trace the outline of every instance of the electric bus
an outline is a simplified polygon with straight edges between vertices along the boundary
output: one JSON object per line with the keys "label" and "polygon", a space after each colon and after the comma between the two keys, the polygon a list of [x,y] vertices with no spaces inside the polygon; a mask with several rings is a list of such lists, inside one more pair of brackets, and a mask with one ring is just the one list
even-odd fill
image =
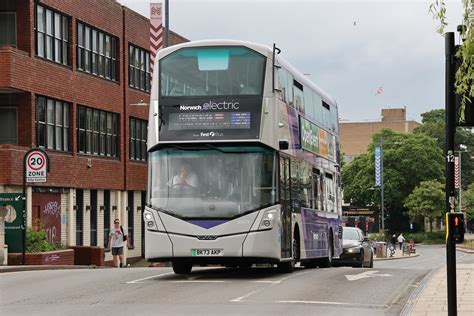
{"label": "electric bus", "polygon": [[280,49],[248,42],[232,40],[204,40],[185,43],[163,49],[157,53],[151,91],[148,136],[148,186],[146,207],[143,214],[145,229],[145,258],[152,262],[171,262],[175,274],[189,274],[194,265],[217,265],[244,267],[262,263],[276,265],[281,272],[293,272],[296,262],[307,268],[330,266],[333,259],[342,253],[341,200],[339,157],[338,113],[336,101],[279,55]]}

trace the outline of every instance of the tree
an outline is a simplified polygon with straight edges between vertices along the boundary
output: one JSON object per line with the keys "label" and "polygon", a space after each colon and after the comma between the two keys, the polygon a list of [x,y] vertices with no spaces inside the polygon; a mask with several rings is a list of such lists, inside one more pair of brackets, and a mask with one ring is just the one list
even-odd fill
{"label": "tree", "polygon": [[[470,102],[469,97],[474,98],[474,1],[470,0],[462,0],[463,6],[463,18],[461,22],[462,27],[461,36],[463,40],[456,56],[461,59],[462,63],[456,74],[455,88],[458,95],[465,96],[461,100],[461,110],[460,117],[462,121],[464,118],[464,110],[466,105]],[[440,24],[437,31],[441,34],[444,34],[445,27],[447,26],[446,19],[446,7],[445,0],[433,0],[433,2],[430,6],[430,12],[433,14],[434,18],[439,20]]]}
{"label": "tree", "polygon": [[403,202],[413,190],[421,181],[432,180],[443,181],[443,165],[444,161],[442,152],[434,139],[423,134],[405,134],[397,133],[389,129],[383,129],[380,133],[374,134],[368,148],[367,153],[360,155],[342,169],[344,199],[357,206],[380,205],[380,199],[377,191],[374,191],[374,174],[375,166],[374,151],[382,134],[384,138],[383,156],[384,162],[384,181],[386,225],[389,230],[396,231],[407,230],[409,222]]}
{"label": "tree", "polygon": [[[444,121],[445,113],[444,109],[436,109],[421,114],[423,124],[414,130],[414,134],[423,134],[434,139],[438,145],[438,146],[444,153],[445,137],[445,123]],[[466,190],[470,184],[474,182],[474,160],[470,159],[468,154],[462,154],[461,164],[462,168],[461,182],[464,191]],[[469,128],[459,127],[456,129],[455,142],[457,144],[463,144],[467,146],[467,151],[474,154],[474,132]]]}
{"label": "tree", "polygon": [[423,218],[428,218],[430,222],[430,233],[432,230],[432,224],[433,220],[440,217],[443,213],[445,196],[443,187],[444,187],[443,183],[435,180],[428,181],[422,181],[405,200],[404,205],[408,210],[407,213],[412,220],[422,217]]}
{"label": "tree", "polygon": [[466,208],[466,217],[467,217],[466,221],[473,221],[474,219],[474,183],[472,184],[471,184],[466,192],[465,192],[464,196]]}

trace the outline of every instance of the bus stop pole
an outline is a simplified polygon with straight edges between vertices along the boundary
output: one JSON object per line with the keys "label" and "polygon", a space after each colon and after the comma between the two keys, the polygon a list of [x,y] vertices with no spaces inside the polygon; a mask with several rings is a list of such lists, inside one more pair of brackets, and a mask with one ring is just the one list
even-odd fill
{"label": "bus stop pole", "polygon": [[[454,206],[455,193],[454,184],[454,139],[456,127],[455,98],[454,84],[455,82],[455,53],[454,32],[449,32],[445,34],[446,73],[445,118],[445,133],[446,131],[445,148],[446,159],[445,166],[445,171],[446,181],[445,185],[446,203],[446,212],[454,212]],[[447,234],[446,241],[447,277],[447,286],[448,316],[457,316],[456,269],[456,247],[454,238]],[[445,226],[449,226],[448,221]]]}
{"label": "bus stop pole", "polygon": [[27,205],[26,196],[26,157],[28,156],[28,152],[27,151],[24,155],[23,159],[22,172],[23,182],[22,186],[23,194],[22,198],[23,202],[23,207],[22,214],[23,218],[22,233],[22,265],[25,265],[26,261],[26,237],[27,217],[27,213],[26,209]]}

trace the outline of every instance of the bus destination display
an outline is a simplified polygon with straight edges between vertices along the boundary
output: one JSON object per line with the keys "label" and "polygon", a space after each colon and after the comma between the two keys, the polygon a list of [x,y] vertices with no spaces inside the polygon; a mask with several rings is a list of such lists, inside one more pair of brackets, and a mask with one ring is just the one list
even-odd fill
{"label": "bus destination display", "polygon": [[170,113],[169,118],[169,131],[178,130],[199,130],[216,129],[220,130],[231,129],[251,129],[251,112],[194,112],[192,113]]}

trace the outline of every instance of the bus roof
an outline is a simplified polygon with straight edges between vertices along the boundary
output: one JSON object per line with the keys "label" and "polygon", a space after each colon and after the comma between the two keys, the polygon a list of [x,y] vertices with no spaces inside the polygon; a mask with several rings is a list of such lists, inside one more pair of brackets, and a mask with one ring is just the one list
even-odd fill
{"label": "bus roof", "polygon": [[[222,39],[214,39],[212,40],[203,40],[186,42],[163,49],[158,52],[158,60],[182,48],[192,47],[207,46],[244,46],[252,49],[260,53],[272,61],[273,55],[273,50],[268,46],[256,43],[246,41]],[[283,67],[292,74],[297,81],[305,86],[309,87],[321,96],[322,99],[331,106],[337,107],[337,103],[334,98],[327,93],[285,59],[279,55],[277,55],[277,61],[278,65]]]}

